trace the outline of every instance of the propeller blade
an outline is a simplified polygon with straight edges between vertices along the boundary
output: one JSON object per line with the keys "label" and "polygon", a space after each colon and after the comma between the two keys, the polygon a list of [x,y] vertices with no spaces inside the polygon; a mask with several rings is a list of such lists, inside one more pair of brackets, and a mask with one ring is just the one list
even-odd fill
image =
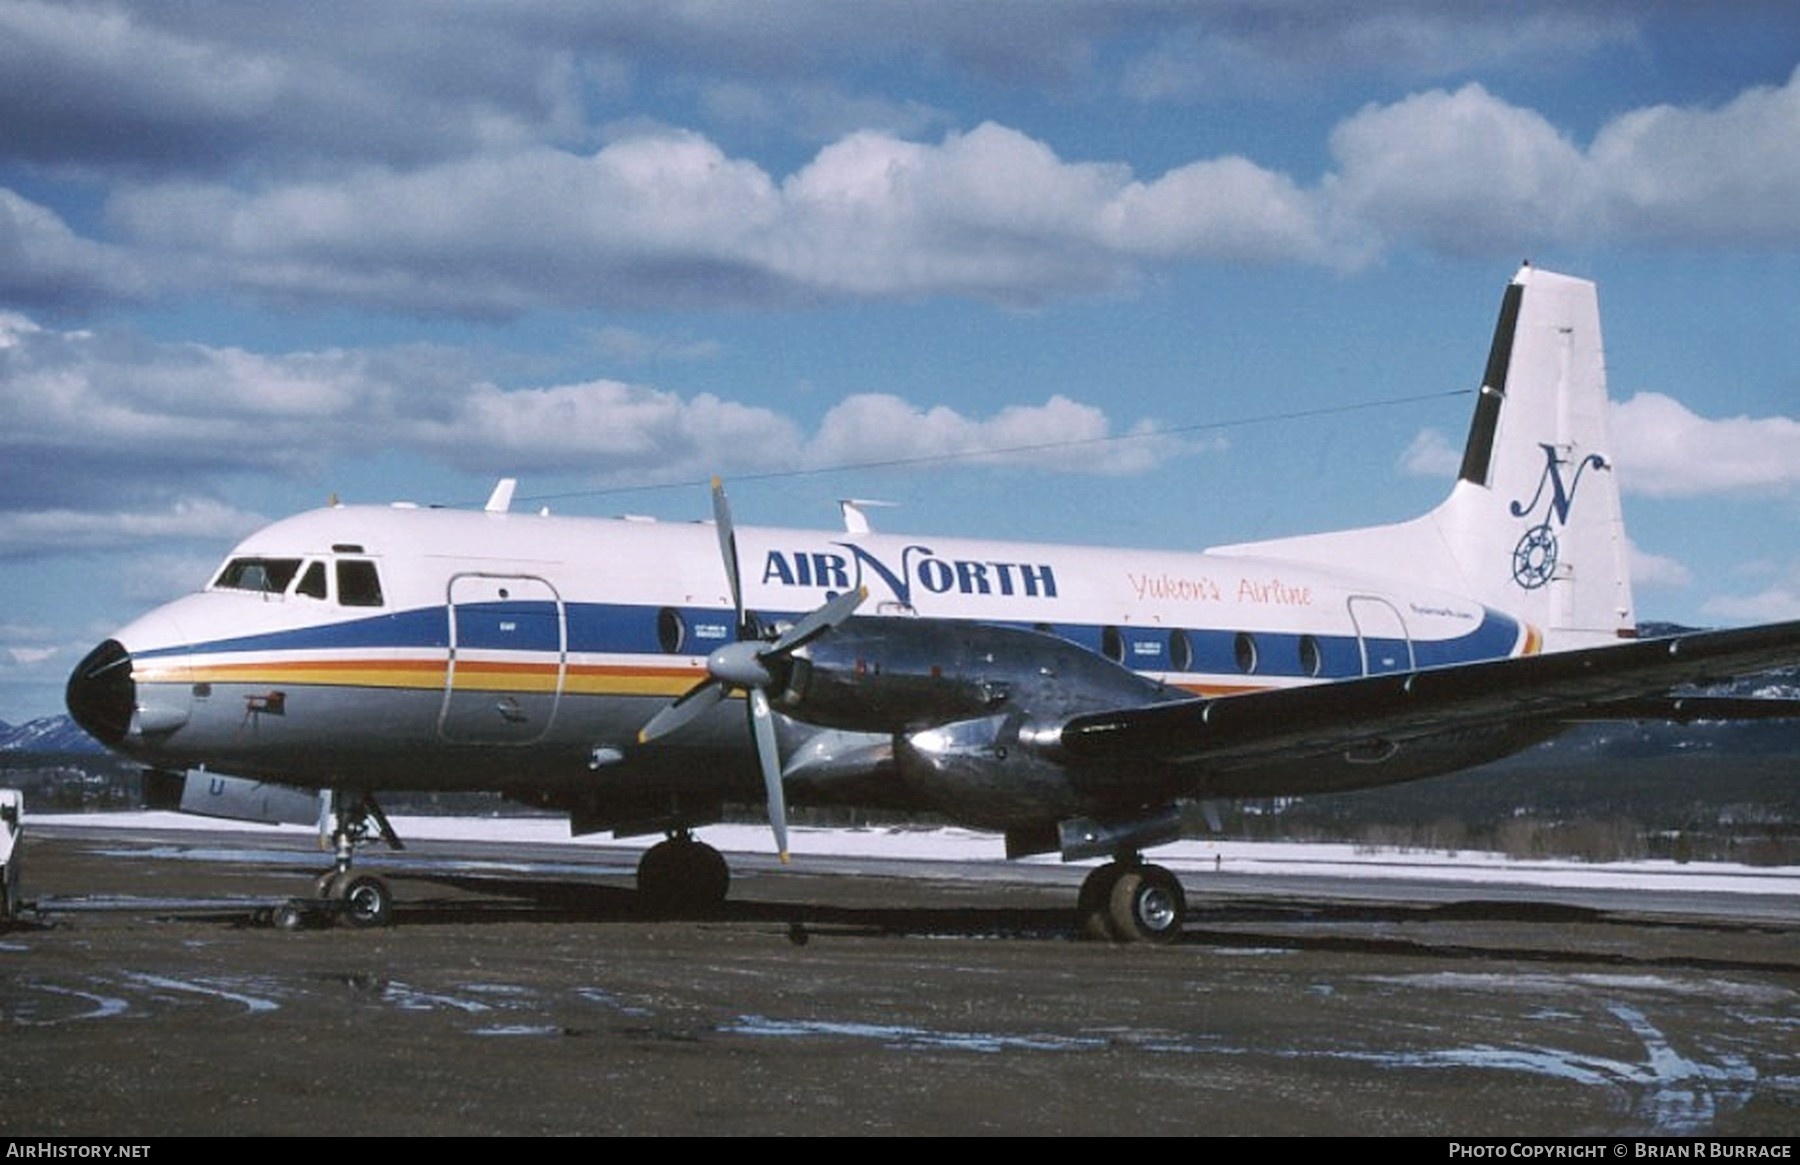
{"label": "propeller blade", "polygon": [[709,677],[660,711],[639,730],[638,739],[640,744],[647,743],[678,730],[724,700],[727,694],[725,685]]}
{"label": "propeller blade", "polygon": [[744,606],[735,529],[723,483],[716,475],[711,482],[716,531],[736,619],[736,640],[716,648],[707,659],[708,678],[655,715],[638,733],[642,744],[679,730],[725,700],[733,690],[742,690],[747,696],[747,715],[767,798],[769,819],[781,862],[789,862],[787,817],[779,751],[769,690],[786,684],[785,658],[849,618],[868,595],[866,586],[841,594],[799,619],[771,642],[760,640],[750,626]]}
{"label": "propeller blade", "polygon": [[728,502],[721,478],[715,475],[712,481],[712,496],[716,531],[726,572],[731,597],[736,617],[737,633],[741,635],[744,627],[744,611],[734,527]]}
{"label": "propeller blade", "polygon": [[853,591],[845,592],[804,616],[787,630],[761,655],[768,656],[787,655],[815,639],[820,635],[844,622],[868,596],[867,586],[860,586]]}
{"label": "propeller blade", "polygon": [[749,712],[752,730],[765,785],[769,818],[780,860],[784,864],[790,861],[785,798],[774,726],[768,697],[762,689],[754,688],[749,691]]}

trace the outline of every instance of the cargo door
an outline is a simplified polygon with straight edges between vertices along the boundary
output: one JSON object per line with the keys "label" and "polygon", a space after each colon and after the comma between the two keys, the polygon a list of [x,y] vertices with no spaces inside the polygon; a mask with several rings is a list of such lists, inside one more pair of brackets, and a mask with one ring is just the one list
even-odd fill
{"label": "cargo door", "polygon": [[1413,648],[1405,622],[1398,609],[1386,599],[1374,596],[1355,595],[1348,599],[1349,611],[1356,630],[1364,676],[1414,670]]}

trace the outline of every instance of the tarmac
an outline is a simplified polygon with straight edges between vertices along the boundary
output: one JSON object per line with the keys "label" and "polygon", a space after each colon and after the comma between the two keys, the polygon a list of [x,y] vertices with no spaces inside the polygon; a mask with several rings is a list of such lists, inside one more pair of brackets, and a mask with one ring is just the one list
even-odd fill
{"label": "tarmac", "polygon": [[1793,902],[1678,902],[1638,890],[1504,893],[1488,887],[1292,879],[1280,883],[1185,871],[1190,909],[1180,944],[1130,948],[1081,941],[1072,919],[1077,870],[989,863],[889,862],[792,868],[733,854],[733,898],[709,919],[643,918],[630,885],[636,850],[420,842],[400,861],[362,863],[389,876],[399,900],[392,928],[279,930],[267,923],[272,905],[307,889],[326,859],[288,834],[149,835],[56,827],[31,831],[24,844],[26,916],[0,930],[0,1136],[347,1135],[937,1135],[1792,1136],[1800,1132],[1800,954]]}

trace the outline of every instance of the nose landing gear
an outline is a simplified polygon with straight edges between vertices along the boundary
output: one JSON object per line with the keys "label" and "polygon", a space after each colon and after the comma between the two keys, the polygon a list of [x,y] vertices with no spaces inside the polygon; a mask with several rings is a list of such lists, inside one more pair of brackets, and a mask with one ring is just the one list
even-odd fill
{"label": "nose landing gear", "polygon": [[334,868],[318,878],[312,898],[295,898],[275,908],[270,919],[280,930],[299,930],[315,920],[333,920],[358,929],[390,925],[394,899],[388,883],[378,875],[353,872],[354,850],[378,838],[395,851],[405,848],[372,795],[364,791],[350,799],[341,791],[333,791],[326,821],[322,821],[321,845],[330,845],[334,852]]}

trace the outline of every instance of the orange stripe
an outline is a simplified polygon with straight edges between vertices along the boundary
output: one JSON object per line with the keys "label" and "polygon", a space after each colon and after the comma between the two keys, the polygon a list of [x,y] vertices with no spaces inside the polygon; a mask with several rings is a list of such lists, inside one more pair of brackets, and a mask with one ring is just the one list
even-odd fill
{"label": "orange stripe", "polygon": [[[285,684],[397,689],[442,690],[449,682],[449,671],[444,661],[348,660],[344,661],[304,661],[220,664],[191,667],[152,667],[135,669],[132,677],[139,683],[202,683]],[[679,695],[705,674],[700,668],[636,668],[619,665],[583,665],[566,668],[533,664],[464,660],[455,666],[456,690],[555,692],[560,671],[565,692],[576,694]]]}

